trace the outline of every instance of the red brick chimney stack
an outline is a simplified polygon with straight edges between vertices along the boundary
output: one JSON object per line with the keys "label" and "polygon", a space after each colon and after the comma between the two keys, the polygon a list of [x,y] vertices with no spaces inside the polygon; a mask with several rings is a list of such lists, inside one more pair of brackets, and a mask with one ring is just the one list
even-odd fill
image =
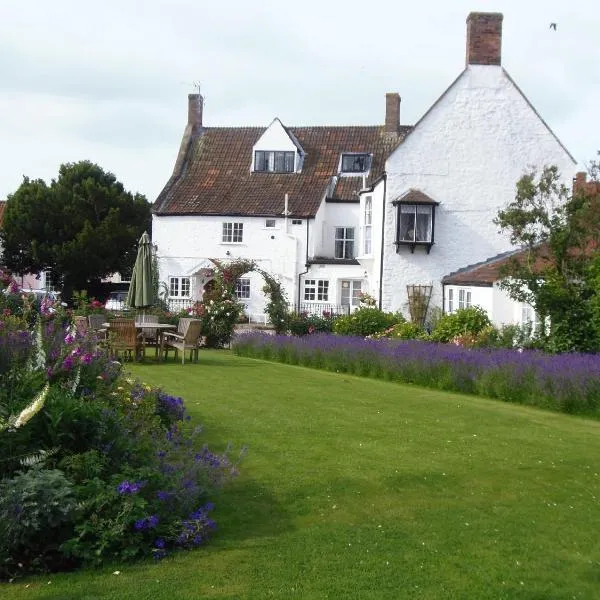
{"label": "red brick chimney stack", "polygon": [[202,128],[203,106],[203,97],[199,94],[188,94],[188,124],[194,128]]}
{"label": "red brick chimney stack", "polygon": [[386,93],[386,102],[385,125],[385,132],[389,134],[399,134],[400,130],[400,108],[401,98],[398,93]]}
{"label": "red brick chimney stack", "polygon": [[467,18],[467,32],[466,65],[501,65],[501,55],[502,27],[503,15],[500,13],[493,13],[471,12]]}

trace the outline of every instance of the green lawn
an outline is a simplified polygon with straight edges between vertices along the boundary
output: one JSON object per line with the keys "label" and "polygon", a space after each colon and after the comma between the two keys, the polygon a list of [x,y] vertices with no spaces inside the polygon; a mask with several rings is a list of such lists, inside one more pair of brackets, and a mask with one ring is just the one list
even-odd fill
{"label": "green lawn", "polygon": [[237,357],[225,351],[202,351],[200,364],[134,364],[130,370],[145,381],[184,397],[194,418],[204,424],[208,440],[220,448],[230,439],[236,447],[249,446],[238,478],[216,499],[219,530],[211,545],[198,551],[183,553],[157,564],[113,565],[103,570],[46,576],[0,587],[0,598],[170,599],[279,598],[383,599],[414,598],[443,599],[543,599],[600,598],[600,423],[483,399]]}

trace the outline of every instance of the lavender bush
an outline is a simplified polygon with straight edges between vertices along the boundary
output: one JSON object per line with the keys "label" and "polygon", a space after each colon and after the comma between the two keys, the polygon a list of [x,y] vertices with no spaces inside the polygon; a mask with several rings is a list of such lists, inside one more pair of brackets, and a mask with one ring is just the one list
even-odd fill
{"label": "lavender bush", "polygon": [[235,354],[359,375],[415,384],[442,390],[482,395],[507,401],[531,405],[562,412],[596,417],[600,417],[600,356],[585,354],[550,355],[535,351],[521,351],[502,349],[471,349],[453,345],[432,343],[413,340],[405,341],[384,339],[373,340],[324,334],[301,337],[275,336],[258,333],[244,333],[235,338],[233,346]]}

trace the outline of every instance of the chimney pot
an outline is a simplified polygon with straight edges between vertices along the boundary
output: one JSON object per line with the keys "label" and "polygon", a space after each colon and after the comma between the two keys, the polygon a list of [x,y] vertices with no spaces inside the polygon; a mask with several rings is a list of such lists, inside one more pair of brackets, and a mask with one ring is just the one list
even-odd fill
{"label": "chimney pot", "polygon": [[202,128],[203,106],[203,97],[199,94],[188,94],[188,124],[194,128]]}
{"label": "chimney pot", "polygon": [[477,65],[492,65],[501,66],[502,22],[504,16],[500,13],[471,12],[467,18],[467,31],[466,64]]}
{"label": "chimney pot", "polygon": [[386,102],[385,125],[385,132],[392,134],[399,134],[400,130],[400,110],[401,98],[398,93],[386,93]]}

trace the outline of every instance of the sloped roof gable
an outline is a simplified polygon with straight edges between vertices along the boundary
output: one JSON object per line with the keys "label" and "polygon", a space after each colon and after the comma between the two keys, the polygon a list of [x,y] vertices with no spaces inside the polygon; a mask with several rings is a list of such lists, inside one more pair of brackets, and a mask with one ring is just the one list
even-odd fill
{"label": "sloped roof gable", "polygon": [[[399,136],[386,134],[383,126],[323,126],[319,127],[285,127],[286,131],[297,140],[305,154],[301,173],[278,173],[250,172],[252,149],[266,128],[248,127],[203,127],[191,140],[181,172],[173,175],[152,206],[155,215],[217,215],[278,216],[283,212],[285,193],[289,195],[289,209],[292,217],[311,217],[315,215],[338,169],[340,155],[344,152],[368,152],[373,154],[371,170],[365,183],[370,184],[383,174],[386,158],[412,128],[403,126]],[[356,194],[363,186],[363,177],[343,177],[333,194],[340,200],[356,200]]]}

